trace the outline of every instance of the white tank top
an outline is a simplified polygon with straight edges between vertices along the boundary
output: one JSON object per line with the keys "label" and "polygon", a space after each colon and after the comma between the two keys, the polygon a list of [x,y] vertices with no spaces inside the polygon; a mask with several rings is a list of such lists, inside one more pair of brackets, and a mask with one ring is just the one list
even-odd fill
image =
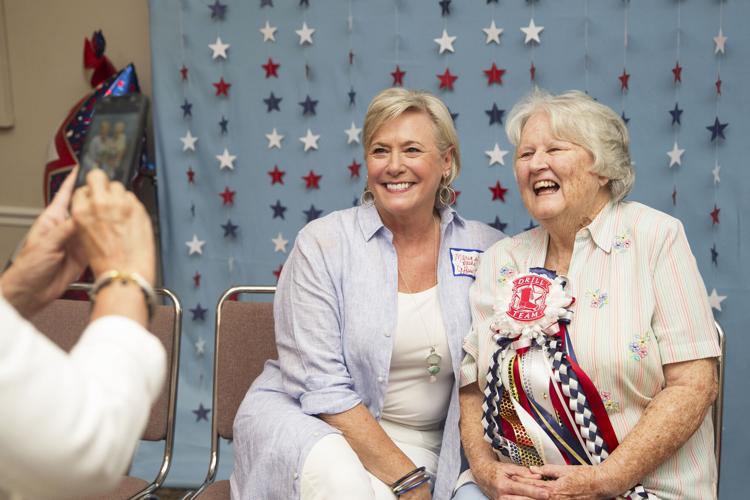
{"label": "white tank top", "polygon": [[[442,318],[436,286],[427,290],[412,294],[398,293],[398,315],[395,333],[387,388],[381,418],[419,430],[432,430],[441,429],[447,414],[454,378],[447,338]],[[431,342],[435,342],[436,352],[441,356],[440,369],[435,382],[431,383],[426,359],[430,352]]]}

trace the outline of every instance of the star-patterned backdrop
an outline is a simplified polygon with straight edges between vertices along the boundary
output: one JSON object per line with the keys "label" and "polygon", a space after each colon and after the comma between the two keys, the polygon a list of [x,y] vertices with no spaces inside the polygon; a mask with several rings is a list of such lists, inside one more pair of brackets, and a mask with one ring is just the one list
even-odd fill
{"label": "star-patterned backdrop", "polygon": [[[750,128],[746,120],[750,34],[744,25],[750,16],[750,2],[679,0],[650,2],[619,0],[533,1],[367,0],[150,0],[154,107],[161,237],[165,284],[180,295],[185,309],[176,449],[168,484],[187,485],[200,483],[208,463],[215,302],[225,288],[237,284],[274,285],[298,230],[310,220],[357,203],[367,175],[360,143],[362,123],[368,102],[379,90],[393,85],[430,90],[444,100],[452,112],[461,140],[463,171],[457,182],[456,207],[464,216],[484,221],[512,235],[534,225],[518,197],[512,171],[512,149],[504,135],[503,122],[513,103],[536,85],[554,92],[580,88],[616,110],[628,124],[637,177],[631,198],[681,218],[704,278],[714,311],[729,335],[721,496],[728,498],[744,484],[743,475],[750,464],[750,431],[741,418],[750,408],[738,382],[749,377],[750,342],[741,327],[742,301],[749,299],[742,249],[748,242],[746,222],[748,179],[743,145]],[[136,471],[148,476],[161,449],[143,445],[136,461]],[[232,465],[231,446],[223,445],[220,476],[226,477]]]}

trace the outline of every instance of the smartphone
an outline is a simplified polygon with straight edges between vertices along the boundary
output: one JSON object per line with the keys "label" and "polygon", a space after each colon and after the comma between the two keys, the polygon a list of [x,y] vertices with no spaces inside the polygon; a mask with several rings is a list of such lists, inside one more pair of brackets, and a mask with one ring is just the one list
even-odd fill
{"label": "smartphone", "polygon": [[95,103],[88,132],[84,142],[80,159],[80,167],[76,181],[76,188],[85,184],[86,175],[93,169],[102,169],[111,180],[119,181],[129,190],[139,162],[143,143],[143,136],[148,108],[148,98],[141,94],[130,94],[121,96],[105,96]]}

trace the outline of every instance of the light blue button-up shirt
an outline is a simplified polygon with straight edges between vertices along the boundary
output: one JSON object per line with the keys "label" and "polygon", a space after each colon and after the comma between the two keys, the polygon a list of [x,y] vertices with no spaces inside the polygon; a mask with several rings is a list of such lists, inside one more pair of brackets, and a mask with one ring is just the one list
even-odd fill
{"label": "light blue button-up shirt", "polygon": [[[391,233],[383,224],[374,205],[366,205],[332,213],[309,224],[301,230],[280,277],[274,304],[278,362],[269,362],[244,399],[234,423],[235,468],[231,480],[232,496],[237,499],[299,499],[299,480],[308,450],[324,435],[338,431],[315,416],[322,413],[332,414],[344,412],[361,403],[379,420],[385,396],[397,316],[397,256]],[[469,330],[471,319],[468,300],[468,289],[472,282],[472,259],[504,235],[481,222],[464,220],[451,207],[441,210],[441,238],[438,263],[438,295],[448,340],[453,371],[457,381],[462,354],[462,340]],[[455,383],[445,424],[434,492],[434,499],[448,499],[460,469],[460,454],[458,390]]]}

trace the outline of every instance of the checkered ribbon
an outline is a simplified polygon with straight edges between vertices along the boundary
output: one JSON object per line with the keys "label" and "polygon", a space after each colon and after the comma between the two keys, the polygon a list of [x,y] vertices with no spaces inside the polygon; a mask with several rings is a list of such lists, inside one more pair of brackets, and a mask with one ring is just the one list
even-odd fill
{"label": "checkered ribbon", "polygon": [[[596,418],[591,410],[585,394],[580,385],[578,377],[569,360],[560,336],[548,336],[540,345],[551,362],[553,375],[566,398],[580,434],[595,466],[599,464],[609,456],[609,449],[600,432],[596,422]],[[487,375],[487,384],[484,392],[483,417],[484,438],[491,444],[493,448],[505,456],[512,458],[518,456],[517,445],[502,435],[500,405],[503,392],[501,373],[503,354],[512,343],[507,337],[496,337],[498,347],[492,357],[492,362]],[[626,499],[635,500],[641,499],[658,500],[656,496],[647,492],[642,485],[638,484],[623,495]]]}

